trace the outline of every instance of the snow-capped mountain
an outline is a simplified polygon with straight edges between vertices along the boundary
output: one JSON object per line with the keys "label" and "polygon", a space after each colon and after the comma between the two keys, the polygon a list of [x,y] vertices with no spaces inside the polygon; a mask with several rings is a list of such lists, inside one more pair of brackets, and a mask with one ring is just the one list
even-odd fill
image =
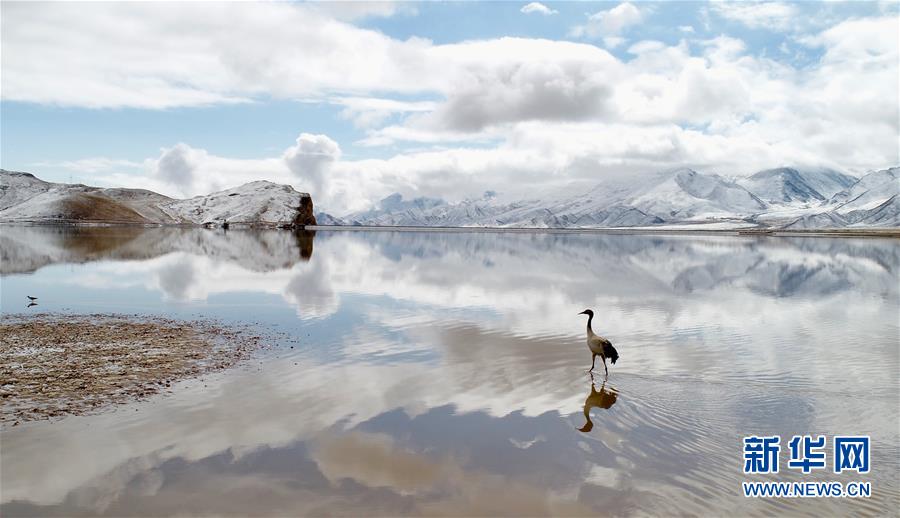
{"label": "snow-capped mountain", "polygon": [[756,196],[739,185],[716,175],[704,175],[689,169],[681,169],[672,173],[661,175],[659,183],[639,193],[629,200],[629,205],[636,207],[646,213],[655,215],[667,221],[672,220],[684,221],[703,218],[746,216],[765,210],[767,205]]}
{"label": "snow-capped mountain", "polygon": [[552,199],[532,199],[501,203],[492,191],[479,198],[452,203],[436,198],[420,198],[405,200],[396,193],[384,199],[373,209],[348,215],[342,218],[328,217],[331,224],[389,226],[447,226],[554,228],[626,227],[661,225],[712,224],[721,227],[752,227],[827,228],[852,226],[900,227],[898,168],[873,172],[859,178],[828,169],[779,168],[759,172],[748,177],[734,180],[715,174],[703,174],[690,169],[677,169],[639,178],[631,183],[603,182],[586,192]]}
{"label": "snow-capped mountain", "polygon": [[788,224],[787,228],[818,228],[851,226],[856,227],[900,227],[900,168],[895,167],[868,173],[846,188],[836,193],[828,200],[817,206],[809,213]]}
{"label": "snow-capped mountain", "polygon": [[183,200],[174,199],[148,190],[92,187],[79,184],[62,184],[43,181],[28,173],[0,170],[0,222],[86,222],[111,223],[220,225],[227,221],[231,225],[274,226],[316,224],[310,194],[297,192],[290,186],[264,181],[252,182],[236,188]]}
{"label": "snow-capped mountain", "polygon": [[770,204],[780,204],[822,202],[854,184],[858,179],[854,177],[831,170],[825,169],[806,171],[786,167],[761,171],[738,182],[749,191],[753,192],[761,199]]}
{"label": "snow-capped mountain", "polygon": [[845,189],[833,195],[829,201],[829,206],[833,206],[842,213],[846,213],[850,211],[870,209],[880,206],[891,198],[900,194],[900,167],[892,168],[869,173]]}

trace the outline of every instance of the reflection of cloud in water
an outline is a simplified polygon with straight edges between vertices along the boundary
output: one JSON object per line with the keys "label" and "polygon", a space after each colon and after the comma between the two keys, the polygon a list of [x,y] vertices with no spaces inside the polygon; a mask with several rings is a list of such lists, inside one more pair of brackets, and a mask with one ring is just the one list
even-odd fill
{"label": "reflection of cloud in water", "polygon": [[[230,451],[219,452],[199,459],[171,458],[151,468],[144,459],[134,459],[133,464],[148,465],[146,472],[115,470],[122,475],[102,477],[70,493],[62,509],[90,514],[121,515],[125,514],[164,515],[174,513],[268,515],[316,515],[320,514],[357,515],[445,514],[456,515],[584,515],[598,512],[603,501],[573,501],[571,489],[563,491],[555,484],[550,486],[524,473],[506,477],[475,467],[466,467],[450,456],[430,454],[400,446],[391,436],[355,431],[330,437],[326,436],[277,448],[260,448],[237,457]],[[48,514],[48,508],[18,502],[5,509],[17,514]],[[587,460],[577,460],[578,470],[584,470]]]}
{"label": "reflection of cloud in water", "polygon": [[[79,419],[4,435],[4,469],[15,469],[16,477],[5,479],[4,499],[25,494],[37,502],[79,501],[84,508],[105,508],[111,515],[128,508],[145,510],[144,514],[166,514],[187,503],[197,514],[214,514],[229,509],[246,514],[261,514],[254,501],[274,513],[284,509],[359,513],[365,509],[381,509],[386,514],[435,512],[457,514],[527,513],[523,502],[546,514],[572,514],[574,503],[598,513],[614,504],[641,514],[661,514],[672,501],[686,514],[709,512],[710,506],[725,504],[736,483],[734,439],[742,422],[782,422],[805,429],[854,429],[891,410],[894,400],[870,396],[865,413],[835,414],[830,410],[857,400],[860,387],[812,386],[816,379],[781,387],[777,377],[755,384],[728,383],[702,372],[712,383],[680,380],[677,371],[665,376],[646,368],[612,374],[620,395],[587,436],[580,432],[588,378],[577,370],[588,365],[576,344],[557,338],[500,338],[495,332],[454,326],[428,335],[434,322],[414,329],[442,352],[438,364],[377,364],[360,355],[342,363],[321,363],[311,350],[297,358],[271,364],[264,372],[237,373],[141,409],[140,419],[123,422],[115,413],[92,417],[91,434],[79,433]],[[814,388],[820,415],[795,416],[798,401]],[[138,497],[156,487],[154,469],[166,478],[153,498]],[[873,434],[880,443],[889,443],[893,430]],[[395,465],[381,461],[396,455],[403,461]],[[490,499],[497,494],[518,495],[510,500]],[[758,415],[751,415],[757,402],[765,402]],[[545,438],[524,448],[518,446],[538,437]],[[146,455],[146,465],[128,460]],[[635,351],[635,361],[648,361]],[[746,370],[740,362],[730,369]]]}
{"label": "reflection of cloud in water", "polygon": [[[443,340],[433,334],[463,333],[467,325],[478,330],[494,348],[508,336],[577,338],[582,330],[571,309],[596,308],[596,330],[611,338],[629,360],[615,368],[620,371],[689,372],[722,375],[724,366],[741,365],[735,374],[745,379],[750,371],[781,372],[789,362],[803,362],[808,350],[786,344],[816,343],[822,357],[842,358],[842,371],[861,372],[872,362],[883,362],[884,349],[861,348],[849,359],[844,354],[846,344],[858,339],[857,329],[878,329],[896,320],[899,252],[893,240],[867,239],[792,238],[788,239],[627,235],[435,233],[376,232],[372,233],[318,232],[313,260],[267,271],[254,271],[224,257],[181,252],[141,261],[93,263],[79,270],[62,282],[79,282],[89,290],[97,281],[107,288],[131,286],[142,279],[148,289],[161,290],[167,299],[202,301],[222,293],[265,293],[279,296],[303,318],[321,319],[339,312],[347,294],[357,301],[369,298],[378,302],[359,305],[367,327],[340,341],[350,354],[407,354]],[[825,362],[812,362],[806,367],[812,375],[827,376],[835,369]],[[259,243],[278,243],[289,232],[252,238]],[[890,373],[875,371],[868,376],[890,385]],[[456,327],[432,327],[427,323],[457,319]],[[401,345],[392,335],[409,336]],[[745,365],[741,358],[753,358],[753,366]],[[410,311],[400,311],[395,305],[411,306]]]}
{"label": "reflection of cloud in water", "polygon": [[159,287],[168,298],[178,301],[184,301],[190,299],[189,294],[197,291],[191,289],[195,281],[195,273],[193,261],[187,260],[186,256],[184,260],[173,262],[165,265],[157,271],[157,278]]}
{"label": "reflection of cloud in water", "polygon": [[329,280],[326,263],[320,259],[312,262],[307,266],[294,269],[294,274],[286,285],[283,295],[287,302],[297,307],[298,316],[302,318],[322,318],[332,314],[336,311],[339,305],[339,298]]}
{"label": "reflection of cloud in water", "polygon": [[[245,268],[248,258],[235,262],[228,255],[179,252],[139,261],[91,263],[60,281],[110,289],[143,283],[148,289],[161,291],[168,300],[203,301],[214,295],[230,293],[265,293],[281,297],[303,319],[321,319],[338,313],[349,294],[367,327],[340,341],[350,354],[408,354],[442,341],[433,334],[462,333],[467,326],[484,333],[491,344],[502,343],[507,336],[576,338],[582,331],[572,309],[595,308],[597,331],[610,337],[627,359],[617,371],[690,372],[722,375],[723,366],[745,363],[740,358],[753,358],[754,366],[742,365],[747,371],[782,372],[788,362],[802,362],[808,350],[786,344],[815,343],[824,357],[841,358],[843,371],[860,372],[870,363],[882,361],[883,349],[861,348],[852,357],[844,358],[845,345],[857,339],[859,329],[877,329],[896,319],[900,254],[894,240],[873,239],[689,237],[685,236],[380,232],[369,233],[323,232],[303,237],[317,242],[311,262],[298,262],[301,253],[296,236],[288,232],[243,235],[229,231],[227,243],[268,243],[250,255],[264,264],[271,247],[290,237],[291,266],[261,271]],[[813,375],[826,376],[834,370],[830,364],[815,361],[806,367]],[[428,322],[458,320],[456,327],[432,327]],[[869,376],[891,384],[890,374],[879,370]],[[186,244],[185,236],[155,240]],[[207,242],[199,239],[197,253],[206,250]],[[400,344],[393,336],[410,336]],[[38,234],[34,247],[43,250]]]}
{"label": "reflection of cloud in water", "polygon": [[66,278],[61,281],[89,289],[122,289],[135,286],[143,286],[148,289],[161,292],[166,300],[183,302],[188,301],[206,301],[212,296],[223,294],[248,293],[264,293],[280,296],[285,302],[297,308],[297,314],[302,318],[321,318],[334,313],[339,305],[339,295],[333,289],[323,262],[314,260],[308,263],[298,263],[290,268],[263,272],[246,269],[234,263],[218,261],[209,257],[183,253],[172,253],[167,255],[144,261],[115,263],[104,262],[89,266],[88,270]]}
{"label": "reflection of cloud in water", "polygon": [[451,476],[460,470],[457,466],[443,465],[426,457],[396,447],[392,438],[387,435],[357,433],[358,432],[323,438],[318,442],[314,455],[320,468],[333,485],[344,479],[352,479],[370,487],[390,487],[404,494],[412,493],[434,486],[440,478]]}
{"label": "reflection of cloud in water", "polygon": [[[519,513],[578,514],[582,508],[559,507],[564,499],[592,512],[662,514],[676,506],[680,513],[734,512],[736,437],[749,426],[759,433],[806,433],[810,430],[865,431],[883,445],[880,456],[896,450],[896,410],[898,249],[891,240],[500,234],[318,233],[313,260],[262,271],[223,257],[184,251],[138,261],[91,263],[74,270],[72,282],[101,279],[108,290],[139,283],[174,300],[203,300],[221,293],[267,293],[296,309],[299,325],[329,329],[316,343],[283,362],[267,363],[262,373],[236,373],[140,409],[132,421],[112,413],[91,417],[91,435],[78,432],[86,421],[78,419],[4,433],[4,501],[18,497],[53,505],[81,490],[82,507],[114,512],[119,504],[143,502],[145,514],[167,514],[175,503],[191,502],[198,514],[232,511],[256,514],[249,504],[266,496],[271,509],[306,514],[370,511],[468,514]],[[586,307],[596,308],[595,329],[611,337],[622,357],[609,376],[618,393],[615,404],[593,414],[594,428],[582,434],[590,358],[583,346],[583,321],[575,314]],[[890,498],[891,481],[882,481],[879,504]],[[128,472],[132,458],[146,458],[148,463]],[[214,501],[197,502],[201,494],[216,495]],[[498,493],[516,497],[499,505]]]}

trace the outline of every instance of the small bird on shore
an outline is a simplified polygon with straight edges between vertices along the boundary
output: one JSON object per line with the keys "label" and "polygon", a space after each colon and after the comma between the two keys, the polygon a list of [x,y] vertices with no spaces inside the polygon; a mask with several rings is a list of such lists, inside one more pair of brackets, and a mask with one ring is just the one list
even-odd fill
{"label": "small bird on shore", "polygon": [[33,301],[37,300],[37,297],[30,296],[26,296],[29,300]]}
{"label": "small bird on shore", "polygon": [[618,353],[609,340],[598,335],[593,332],[591,325],[594,314],[593,310],[587,309],[578,314],[587,314],[589,318],[587,324],[587,343],[588,347],[592,353],[592,366],[590,371],[593,370],[596,358],[599,354],[602,360],[607,377],[608,375],[608,370],[605,359],[609,358],[614,365],[619,357]]}

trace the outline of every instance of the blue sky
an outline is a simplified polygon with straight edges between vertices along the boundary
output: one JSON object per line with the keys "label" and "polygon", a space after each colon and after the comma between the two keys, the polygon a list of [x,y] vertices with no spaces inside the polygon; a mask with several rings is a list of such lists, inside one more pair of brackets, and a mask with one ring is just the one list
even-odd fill
{"label": "blue sky", "polygon": [[312,192],[336,213],[363,208],[392,192],[460,199],[492,188],[513,197],[541,189],[563,189],[604,179],[683,165],[735,176],[778,165],[828,166],[855,173],[898,163],[897,3],[547,2],[527,8],[528,2],[424,3],[58,4],[3,4],[0,165],[6,169],[31,171],[48,180],[149,187],[176,196],[195,195],[261,178],[290,183]]}

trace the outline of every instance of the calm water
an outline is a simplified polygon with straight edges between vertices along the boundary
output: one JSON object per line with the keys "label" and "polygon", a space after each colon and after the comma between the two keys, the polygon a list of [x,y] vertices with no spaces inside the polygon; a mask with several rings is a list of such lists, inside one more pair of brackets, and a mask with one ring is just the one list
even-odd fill
{"label": "calm water", "polygon": [[[264,514],[637,515],[894,514],[900,504],[900,294],[900,241],[875,239],[700,237],[635,235],[354,232],[320,232],[315,235],[158,229],[70,229],[2,227],[2,313],[114,312],[208,317],[254,325],[290,336],[235,370],[178,384],[174,393],[93,415],[5,428],[0,436],[1,514],[73,515]],[[810,434],[870,434],[873,472],[862,476],[821,471],[805,476],[787,468],[785,446],[779,475],[743,476],[741,438],[753,434]],[[739,489],[743,480],[868,480],[874,489],[871,499],[745,499]],[[594,329],[612,340],[622,357],[606,379],[586,373],[591,359],[584,343],[585,308],[595,309]],[[39,306],[25,309],[25,294],[39,296]]]}

